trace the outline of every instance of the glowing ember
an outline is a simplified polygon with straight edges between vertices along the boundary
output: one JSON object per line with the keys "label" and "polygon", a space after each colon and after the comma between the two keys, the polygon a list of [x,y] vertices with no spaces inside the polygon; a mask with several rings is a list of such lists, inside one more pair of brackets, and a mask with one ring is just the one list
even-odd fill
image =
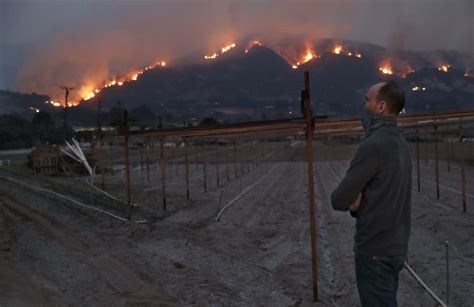
{"label": "glowing ember", "polygon": [[298,67],[298,65],[292,65],[293,70],[294,69],[297,69]]}
{"label": "glowing ember", "polygon": [[360,58],[363,56],[359,53],[357,53],[356,52],[355,57]]}
{"label": "glowing ember", "polygon": [[438,70],[444,72],[448,72],[448,70],[449,70],[451,66],[448,64],[444,64],[446,65],[442,65],[438,67]]}

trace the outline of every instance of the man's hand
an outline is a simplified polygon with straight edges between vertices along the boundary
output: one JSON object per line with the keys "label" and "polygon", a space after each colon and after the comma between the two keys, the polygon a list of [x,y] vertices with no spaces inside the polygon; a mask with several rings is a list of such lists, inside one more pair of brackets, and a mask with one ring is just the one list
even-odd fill
{"label": "man's hand", "polygon": [[356,212],[358,210],[361,200],[362,195],[360,192],[357,197],[354,201],[350,206],[350,211]]}

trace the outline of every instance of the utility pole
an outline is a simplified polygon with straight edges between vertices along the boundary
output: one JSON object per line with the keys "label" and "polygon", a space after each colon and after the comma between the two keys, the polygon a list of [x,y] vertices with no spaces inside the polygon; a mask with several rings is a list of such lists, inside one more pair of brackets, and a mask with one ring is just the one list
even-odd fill
{"label": "utility pole", "polygon": [[64,114],[63,127],[66,132],[67,117],[68,101],[69,91],[74,90],[74,87],[61,86],[60,89],[66,90],[65,91],[65,107]]}

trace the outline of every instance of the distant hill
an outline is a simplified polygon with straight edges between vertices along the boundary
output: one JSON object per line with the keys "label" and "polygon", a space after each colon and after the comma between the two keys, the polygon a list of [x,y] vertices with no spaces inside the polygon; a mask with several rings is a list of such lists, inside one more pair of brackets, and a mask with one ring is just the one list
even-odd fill
{"label": "distant hill", "polygon": [[[321,42],[320,50],[326,50],[294,70],[285,58],[275,51],[264,46],[254,45],[246,53],[240,48],[234,48],[213,60],[200,60],[193,64],[146,70],[135,82],[127,82],[123,86],[106,88],[93,98],[69,110],[69,120],[75,126],[96,125],[98,100],[102,100],[105,121],[109,120],[109,111],[126,108],[133,113],[137,121],[156,126],[159,122],[168,123],[197,122],[206,117],[212,117],[222,121],[234,122],[248,120],[282,118],[300,116],[299,102],[300,92],[303,87],[303,70],[310,71],[311,95],[316,114],[332,117],[344,117],[358,115],[365,92],[370,85],[383,80],[393,79],[399,82],[407,93],[406,113],[413,113],[474,108],[474,78],[468,75],[459,63],[466,62],[466,56],[451,52],[417,52],[407,51],[399,53],[393,61],[394,75],[383,74],[379,69],[381,61],[387,57],[386,50],[375,45],[344,42],[344,49],[361,51],[362,57],[331,53],[325,45],[335,44],[331,40]],[[16,112],[29,107],[51,110],[51,106],[44,103],[50,97],[37,95],[24,95],[0,91],[0,104],[3,113]],[[445,59],[452,65],[447,72],[438,70],[433,64],[433,59]],[[416,71],[403,75],[395,70],[411,66]],[[56,110],[56,117],[61,118],[60,110]]]}

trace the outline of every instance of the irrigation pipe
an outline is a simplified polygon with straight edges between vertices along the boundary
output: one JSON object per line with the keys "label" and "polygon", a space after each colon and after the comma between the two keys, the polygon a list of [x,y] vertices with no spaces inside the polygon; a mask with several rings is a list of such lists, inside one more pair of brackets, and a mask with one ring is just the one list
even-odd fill
{"label": "irrigation pipe", "polygon": [[22,182],[9,177],[1,177],[1,180],[2,179],[16,183],[21,185],[29,189],[47,193],[52,194],[58,197],[69,201],[79,206],[99,212],[100,212],[109,216],[117,219],[121,221],[128,222],[127,220],[104,210],[100,209],[87,205],[61,194],[45,189]]}
{"label": "irrigation pipe", "polygon": [[419,283],[438,304],[443,307],[447,307],[447,306],[424,282],[415,272],[408,263],[405,262],[405,267],[408,271]]}
{"label": "irrigation pipe", "polygon": [[270,174],[279,166],[282,164],[278,164],[274,166],[268,171],[268,172],[257,181],[253,184],[245,189],[230,201],[221,209],[216,217],[216,221],[218,221],[223,212],[233,203],[237,200],[243,195],[253,188],[257,185]]}

